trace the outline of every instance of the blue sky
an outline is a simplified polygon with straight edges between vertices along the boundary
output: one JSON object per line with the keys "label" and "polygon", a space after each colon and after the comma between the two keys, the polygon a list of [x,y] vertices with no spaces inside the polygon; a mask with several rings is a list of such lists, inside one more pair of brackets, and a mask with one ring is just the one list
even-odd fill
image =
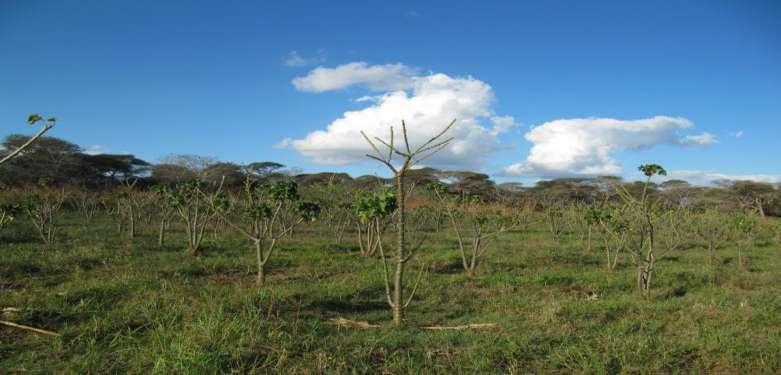
{"label": "blue sky", "polygon": [[[37,112],[62,118],[52,135],[114,153],[131,152],[152,162],[169,153],[203,154],[234,162],[273,160],[311,172],[333,170],[354,174],[385,173],[378,165],[350,157],[332,160],[340,151],[323,151],[317,139],[307,137],[312,131],[325,131],[332,146],[346,140],[350,156],[363,141],[353,133],[333,134],[327,128],[350,111],[363,113],[362,121],[371,121],[371,108],[394,108],[382,98],[402,91],[411,104],[435,81],[440,93],[470,101],[477,90],[491,90],[463,112],[469,116],[461,132],[471,144],[442,158],[443,166],[476,168],[503,181],[616,170],[631,178],[637,165],[652,161],[697,180],[720,176],[751,176],[774,181],[781,175],[777,154],[781,122],[781,4],[774,1],[563,2],[383,1],[347,2],[131,1],[3,1],[0,5],[0,134],[33,131],[23,123],[28,113]],[[345,78],[353,84],[332,84],[327,90],[295,87],[294,78],[308,79],[319,65],[324,81]],[[512,118],[512,125],[497,132],[492,118]],[[448,116],[447,108],[421,117],[421,122]],[[711,135],[691,144],[685,137]],[[439,105],[422,97],[419,106]],[[536,142],[526,138],[538,126]],[[379,127],[387,116],[365,127]],[[579,133],[581,138],[560,138]],[[467,112],[476,106],[481,113]]]}

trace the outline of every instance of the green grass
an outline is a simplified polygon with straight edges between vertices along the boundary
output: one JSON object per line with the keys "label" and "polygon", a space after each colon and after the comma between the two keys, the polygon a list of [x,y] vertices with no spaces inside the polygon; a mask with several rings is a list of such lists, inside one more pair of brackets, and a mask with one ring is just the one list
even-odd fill
{"label": "green grass", "polygon": [[[377,260],[360,258],[351,236],[337,247],[320,227],[305,228],[284,243],[270,263],[266,288],[258,289],[254,283],[254,259],[248,244],[235,234],[208,235],[204,256],[194,258],[183,255],[184,237],[179,231],[171,234],[165,247],[157,247],[153,224],[144,228],[132,244],[106,219],[85,227],[75,219],[62,229],[57,243],[49,247],[40,244],[23,221],[0,233],[0,307],[21,307],[21,312],[2,314],[2,319],[59,332],[59,338],[0,326],[0,372],[5,373],[179,373],[252,372],[261,373],[374,372],[641,373],[779,373],[781,366],[781,251],[774,241],[760,241],[748,253],[748,269],[738,273],[733,248],[720,249],[718,276],[713,284],[704,249],[694,246],[674,253],[660,261],[650,301],[633,290],[634,269],[625,257],[614,272],[605,272],[599,247],[586,254],[577,234],[568,235],[561,246],[554,246],[541,226],[524,233],[510,233],[494,244],[472,280],[462,272],[452,238],[446,231],[434,234],[409,267],[416,271],[420,260],[429,268],[424,283],[408,311],[407,328],[392,328]],[[419,326],[490,322],[501,325],[498,331],[433,332],[421,330]],[[328,319],[337,317],[383,324],[382,329],[358,330],[330,325]]]}

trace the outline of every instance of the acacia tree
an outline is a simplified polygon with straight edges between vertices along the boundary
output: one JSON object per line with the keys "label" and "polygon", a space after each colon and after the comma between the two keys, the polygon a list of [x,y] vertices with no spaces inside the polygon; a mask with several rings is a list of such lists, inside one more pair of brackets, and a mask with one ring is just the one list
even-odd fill
{"label": "acacia tree", "polygon": [[[395,259],[396,265],[392,289],[389,279],[389,273],[387,261],[380,242],[380,246],[386,295],[387,301],[393,313],[393,321],[396,326],[403,324],[404,311],[411,302],[419,284],[420,276],[406,299],[404,301],[404,277],[405,265],[411,258],[413,254],[407,246],[406,231],[406,198],[407,194],[406,177],[412,167],[443,149],[453,138],[441,139],[456,121],[454,120],[441,131],[419,146],[413,149],[409,143],[406,125],[402,119],[403,149],[397,147],[394,137],[394,128],[390,127],[390,138],[386,141],[376,137],[372,140],[362,131],[362,135],[372,148],[376,154],[367,154],[366,156],[379,162],[386,166],[394,174],[398,209],[396,217],[396,227],[397,233]],[[393,156],[395,155],[401,158],[401,164],[394,163]],[[388,151],[382,152],[380,146],[384,147]]]}
{"label": "acacia tree", "polygon": [[55,117],[51,117],[45,120],[43,117],[37,114],[31,114],[27,120],[28,124],[33,125],[37,123],[41,123],[41,126],[36,134],[31,137],[24,143],[1,158],[0,159],[0,165],[12,159],[32,144],[39,138],[52,128],[53,128],[57,120]]}
{"label": "acacia tree", "polygon": [[397,205],[396,197],[392,191],[383,191],[385,192],[368,194],[358,198],[354,204],[353,209],[358,219],[357,224],[358,239],[361,255],[365,257],[374,256],[381,243],[382,234],[386,225],[385,219],[395,212]]}
{"label": "acacia tree", "polygon": [[240,223],[234,223],[227,214],[222,215],[226,222],[253,242],[256,254],[257,268],[257,284],[260,288],[265,285],[266,266],[281,240],[290,235],[295,227],[304,222],[314,221],[320,212],[320,206],[315,203],[301,200],[297,188],[297,184],[293,181],[277,181],[271,184],[257,184],[247,178],[238,205],[241,209],[240,217]]}

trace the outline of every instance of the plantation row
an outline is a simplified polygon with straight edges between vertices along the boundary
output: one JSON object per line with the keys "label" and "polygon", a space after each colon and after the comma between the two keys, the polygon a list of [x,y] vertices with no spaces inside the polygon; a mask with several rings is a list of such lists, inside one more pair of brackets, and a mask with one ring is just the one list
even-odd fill
{"label": "plantation row", "polygon": [[[715,281],[720,247],[730,244],[738,248],[738,259],[731,272],[742,272],[747,268],[746,255],[756,241],[781,241],[781,228],[771,219],[750,212],[675,207],[665,203],[650,183],[652,176],[665,172],[658,165],[641,166],[648,179],[643,189],[632,194],[622,185],[613,186],[598,203],[542,202],[520,197],[514,200],[488,201],[478,196],[452,192],[448,185],[440,182],[408,186],[402,195],[396,187],[378,186],[374,189],[356,188],[339,182],[301,186],[292,180],[258,181],[248,178],[241,189],[225,189],[222,185],[193,181],[170,186],[163,184],[144,189],[129,181],[112,191],[98,192],[74,188],[52,187],[0,189],[0,231],[12,225],[32,229],[43,244],[55,243],[65,216],[79,218],[79,225],[89,226],[101,217],[109,217],[119,233],[132,242],[142,226],[156,232],[158,245],[162,246],[172,225],[185,230],[187,242],[180,245],[191,256],[201,255],[206,235],[229,236],[239,234],[249,242],[248,250],[255,253],[258,286],[264,286],[268,266],[279,246],[316,219],[333,243],[340,244],[345,238],[356,239],[360,256],[377,259],[377,269],[382,275],[388,304],[401,319],[420,286],[422,271],[411,277],[412,283],[394,279],[394,269],[409,262],[424,243],[428,233],[444,231],[457,240],[458,246],[452,250],[460,259],[463,272],[471,276],[479,272],[480,264],[490,260],[492,244],[510,231],[521,235],[533,224],[545,224],[555,250],[564,235],[574,235],[585,252],[597,251],[603,254],[605,273],[614,270],[619,262],[630,262],[636,269],[635,288],[646,296],[650,295],[660,258],[679,250],[697,248],[707,252],[708,266]],[[399,249],[389,246],[391,238],[398,238],[402,230],[406,232],[404,256],[399,259]],[[405,229],[399,228],[400,194],[405,201]]]}

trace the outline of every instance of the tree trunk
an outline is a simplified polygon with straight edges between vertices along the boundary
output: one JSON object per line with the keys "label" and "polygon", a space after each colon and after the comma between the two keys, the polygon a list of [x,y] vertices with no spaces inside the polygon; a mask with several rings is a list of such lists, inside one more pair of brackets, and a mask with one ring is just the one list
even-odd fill
{"label": "tree trunk", "polygon": [[165,219],[161,219],[158,236],[158,246],[163,246],[165,238],[165,229],[166,223]]}
{"label": "tree trunk", "polygon": [[256,253],[257,263],[257,283],[258,287],[263,287],[265,282],[265,264],[263,261],[263,256],[262,241],[255,240]]}
{"label": "tree trunk", "polygon": [[403,168],[401,172],[397,174],[397,197],[398,203],[397,234],[397,247],[396,268],[394,282],[393,305],[393,321],[396,326],[400,326],[403,322],[404,315],[403,288],[403,282],[404,266],[406,254],[406,243],[405,234],[406,228],[405,205],[405,190]]}

